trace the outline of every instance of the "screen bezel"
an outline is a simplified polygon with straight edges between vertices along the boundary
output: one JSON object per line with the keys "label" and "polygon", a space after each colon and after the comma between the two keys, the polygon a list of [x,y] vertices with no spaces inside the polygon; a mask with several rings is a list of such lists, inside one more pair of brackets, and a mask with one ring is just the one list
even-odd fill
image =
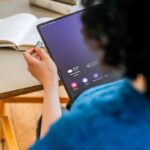
{"label": "screen bezel", "polygon": [[[47,43],[46,43],[42,34],[40,30],[41,26],[54,22],[56,22],[57,21],[65,18],[71,16],[85,11],[85,9],[81,10],[80,10],[76,12],[72,13],[68,15],[63,16],[49,21],[42,23],[38,25],[37,24],[37,29],[41,37],[48,52],[51,58],[54,60],[54,59],[50,50],[48,47]],[[73,98],[71,94],[70,90],[66,84],[62,76],[60,71],[58,69],[58,74],[64,86],[69,97],[71,101],[74,101],[79,95],[74,99]]]}

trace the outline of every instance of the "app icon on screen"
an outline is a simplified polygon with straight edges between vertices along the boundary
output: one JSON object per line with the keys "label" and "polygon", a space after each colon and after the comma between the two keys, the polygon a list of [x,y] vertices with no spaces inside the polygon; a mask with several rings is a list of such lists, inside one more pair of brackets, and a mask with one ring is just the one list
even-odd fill
{"label": "app icon on screen", "polygon": [[99,74],[98,73],[94,73],[93,76],[94,80],[95,79],[99,78]]}
{"label": "app icon on screen", "polygon": [[82,81],[84,83],[88,83],[89,79],[88,81],[88,78],[83,78]]}
{"label": "app icon on screen", "polygon": [[73,72],[72,68],[71,70],[70,68],[68,71],[69,74]]}
{"label": "app icon on screen", "polygon": [[78,86],[76,82],[72,82],[74,83],[71,83],[71,88],[75,89],[75,88],[79,87]]}

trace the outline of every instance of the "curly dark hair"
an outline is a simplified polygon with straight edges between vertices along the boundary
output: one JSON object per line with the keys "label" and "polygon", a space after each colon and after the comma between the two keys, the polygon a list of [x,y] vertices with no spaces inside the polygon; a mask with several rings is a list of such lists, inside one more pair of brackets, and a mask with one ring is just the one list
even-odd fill
{"label": "curly dark hair", "polygon": [[[105,52],[104,63],[110,66],[115,67],[121,65],[125,67],[125,75],[132,79],[136,79],[137,75],[141,74],[146,78],[149,88],[150,86],[150,71],[147,64],[150,64],[150,6],[150,1],[148,0],[103,0],[104,1],[98,0],[82,0],[83,5],[87,7],[87,8],[83,14],[82,19],[84,26],[85,31],[88,38],[96,40],[104,48]],[[103,37],[107,37],[108,41],[103,43],[102,40]],[[93,6],[95,2],[99,2],[100,4]],[[150,90],[149,91],[150,94]]]}

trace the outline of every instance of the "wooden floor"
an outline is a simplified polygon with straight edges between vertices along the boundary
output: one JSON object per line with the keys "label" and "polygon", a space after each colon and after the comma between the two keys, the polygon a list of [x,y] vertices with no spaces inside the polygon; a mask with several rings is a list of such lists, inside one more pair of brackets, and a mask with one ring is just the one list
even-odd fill
{"label": "wooden floor", "polygon": [[[42,104],[7,104],[6,107],[7,114],[9,114],[9,118],[10,118],[14,128],[17,139],[20,149],[21,150],[27,150],[29,146],[30,145],[35,142],[36,129],[36,125],[39,117],[41,113]],[[0,150],[7,150],[6,145],[5,143],[1,143],[0,146]]]}
{"label": "wooden floor", "polygon": [[[9,103],[5,105],[6,110],[6,114],[7,114],[9,118],[12,123],[15,133],[20,150],[27,150],[30,145],[34,143],[35,140],[37,123],[42,111],[42,103],[34,103],[30,104],[26,103],[25,104],[21,103]],[[43,91],[39,92],[37,92],[25,95],[19,96],[20,98],[23,97],[38,97],[43,97]],[[61,86],[59,90],[59,93],[60,97],[68,98],[68,96],[63,86]],[[5,143],[0,143],[0,150],[7,150],[6,145]],[[63,104],[61,105],[64,107],[67,105]]]}

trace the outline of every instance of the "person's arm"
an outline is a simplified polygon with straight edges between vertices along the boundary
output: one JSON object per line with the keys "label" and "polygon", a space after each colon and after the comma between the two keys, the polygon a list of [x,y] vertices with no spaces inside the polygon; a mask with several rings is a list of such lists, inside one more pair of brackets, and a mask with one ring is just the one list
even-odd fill
{"label": "person's arm", "polygon": [[57,82],[54,82],[49,85],[48,85],[44,87],[44,99],[42,111],[42,120],[41,133],[41,137],[43,137],[47,132],[49,127],[56,121],[61,117],[61,109],[59,100],[58,89],[58,80],[57,78]]}
{"label": "person's arm", "polygon": [[28,65],[28,69],[31,73],[43,86],[44,90],[44,94],[43,109],[42,120],[41,137],[43,137],[47,132],[50,126],[61,117],[61,109],[59,99],[58,84],[58,80],[57,69],[55,64],[52,60],[46,53],[44,50],[40,49],[34,49],[34,48],[29,50],[24,53],[24,56],[26,60]]}

